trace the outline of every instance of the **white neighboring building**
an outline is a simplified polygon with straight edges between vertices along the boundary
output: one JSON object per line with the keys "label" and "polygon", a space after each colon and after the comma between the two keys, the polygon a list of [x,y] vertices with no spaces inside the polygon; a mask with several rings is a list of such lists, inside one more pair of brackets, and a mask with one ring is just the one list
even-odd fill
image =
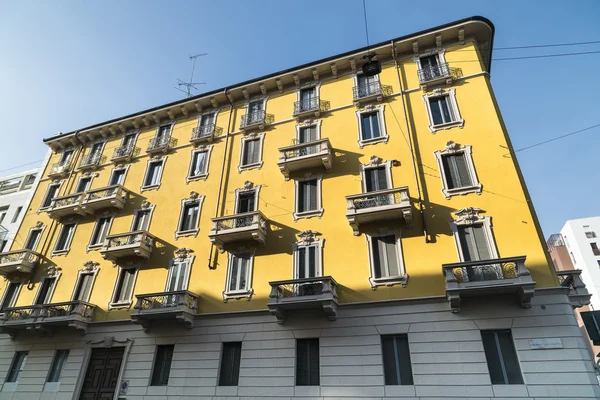
{"label": "white neighboring building", "polygon": [[590,308],[594,310],[600,310],[600,216],[572,220],[568,220],[562,228],[561,233],[575,269],[582,270],[581,278],[587,287],[588,291],[592,294]]}
{"label": "white neighboring building", "polygon": [[[15,235],[28,208],[39,180],[38,173],[38,168],[20,173],[7,176],[0,178],[0,252],[5,252],[9,250],[15,238]],[[19,238],[15,239],[19,241]]]}

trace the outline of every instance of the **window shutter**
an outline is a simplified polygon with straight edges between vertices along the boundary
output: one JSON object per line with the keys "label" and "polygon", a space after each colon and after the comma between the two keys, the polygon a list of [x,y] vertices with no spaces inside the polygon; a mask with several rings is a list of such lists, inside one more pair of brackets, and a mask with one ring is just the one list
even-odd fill
{"label": "window shutter", "polygon": [[244,255],[240,257],[240,280],[238,288],[240,290],[245,290],[247,286],[246,278],[249,259],[249,258],[245,253]]}
{"label": "window shutter", "polygon": [[384,377],[385,385],[399,385],[399,381],[398,370],[396,362],[394,349],[393,336],[387,335],[382,337],[382,349],[383,361]]}
{"label": "window shutter", "polygon": [[4,310],[5,308],[10,307],[18,289],[20,285],[20,283],[15,282],[11,282],[8,286],[4,297],[3,302],[0,308],[0,310]]}
{"label": "window shutter", "polygon": [[240,267],[240,259],[238,255],[233,255],[231,258],[231,263],[230,282],[229,289],[230,291],[234,291],[238,289],[238,271]]}
{"label": "window shutter", "polygon": [[382,238],[385,244],[385,248],[386,256],[388,267],[388,272],[387,276],[398,276],[400,275],[396,245],[395,236],[392,235]]}
{"label": "window shutter", "polygon": [[91,291],[92,286],[93,276],[92,274],[84,274],[80,276],[82,280],[81,288],[79,293],[78,300],[87,301],[88,301]]}
{"label": "window shutter", "polygon": [[463,151],[462,153],[455,155],[454,158],[455,161],[459,179],[459,183],[460,187],[465,187],[473,185],[471,179],[467,166],[466,159],[466,155]]}
{"label": "window shutter", "polygon": [[132,292],[133,288],[133,284],[135,273],[135,269],[124,269],[123,272],[123,282],[121,286],[121,291],[118,300],[123,301],[128,301],[131,297]]}
{"label": "window shutter", "polygon": [[377,189],[375,190],[383,190],[388,189],[388,185],[386,173],[386,169],[385,167],[375,168],[375,174],[377,178],[376,183],[377,181]]}
{"label": "window shutter", "polygon": [[257,139],[252,141],[253,145],[252,151],[253,149],[252,156],[252,163],[258,163],[260,160],[260,153],[259,155],[260,147],[260,139]]}
{"label": "window shutter", "polygon": [[319,339],[297,339],[296,352],[296,386],[319,385],[320,383],[319,356]]}
{"label": "window shutter", "polygon": [[316,265],[317,267],[317,252],[316,254],[317,247],[315,246],[311,246],[309,247],[308,248],[308,277],[312,278],[317,276]]}
{"label": "window shutter", "polygon": [[375,278],[382,278],[382,273],[383,265],[382,265],[385,255],[384,248],[384,244],[380,237],[373,237],[372,240],[373,265]]}
{"label": "window shutter", "polygon": [[46,304],[49,299],[48,299],[50,291],[54,283],[55,279],[56,278],[47,278],[43,280],[41,287],[36,300],[35,304],[39,305]]}
{"label": "window shutter", "polygon": [[445,155],[441,157],[445,175],[446,182],[448,189],[452,189],[460,187],[458,180],[458,172],[456,166],[455,159],[455,155]]}
{"label": "window shutter", "polygon": [[483,331],[481,332],[485,355],[492,384],[522,384],[523,381],[510,329],[501,331]]}
{"label": "window shutter", "polygon": [[479,260],[486,260],[491,258],[491,254],[485,234],[484,230],[483,225],[474,225],[471,227],[473,232],[473,236],[475,240]]}
{"label": "window shutter", "polygon": [[306,274],[306,247],[301,247],[297,249],[298,253],[298,257],[297,274],[297,278],[299,279],[303,279],[307,277]]}
{"label": "window shutter", "polygon": [[307,204],[305,200],[307,190],[305,181],[302,181],[298,182],[298,212],[301,212],[306,211],[306,204]]}
{"label": "window shutter", "polygon": [[320,370],[319,343],[319,339],[310,339],[310,385],[320,385]]}
{"label": "window shutter", "polygon": [[238,385],[241,360],[241,354],[242,342],[230,342],[228,343],[223,343],[222,357],[221,362],[221,368],[219,378],[219,386],[236,386]]}
{"label": "window shutter", "polygon": [[458,229],[459,239],[463,255],[463,261],[478,261],[475,242],[473,237],[473,233],[470,226],[459,226]]}
{"label": "window shutter", "polygon": [[50,368],[50,372],[47,379],[47,382],[59,382],[62,371],[67,360],[69,354],[69,350],[57,350],[54,357]]}
{"label": "window shutter", "polygon": [[174,350],[174,345],[158,345],[156,353],[156,357],[153,370],[151,382],[151,386],[167,386],[169,380],[170,372]]}
{"label": "window shutter", "polygon": [[376,181],[375,176],[375,172],[373,168],[369,168],[364,170],[365,182],[365,186],[366,192],[370,192],[376,190],[375,188],[376,184],[375,183]]}
{"label": "window shutter", "polygon": [[370,122],[370,118],[369,114],[361,114],[362,134],[362,140],[367,140],[373,138],[373,134],[372,127]]}
{"label": "window shutter", "polygon": [[447,95],[440,98],[439,102],[441,109],[444,123],[452,122],[454,118],[452,118],[452,115],[450,109],[449,100],[449,96]]}

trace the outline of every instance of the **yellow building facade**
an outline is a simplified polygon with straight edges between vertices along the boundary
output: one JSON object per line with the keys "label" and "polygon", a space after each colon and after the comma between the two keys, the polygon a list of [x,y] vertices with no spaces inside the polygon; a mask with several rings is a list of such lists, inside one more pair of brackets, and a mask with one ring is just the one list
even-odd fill
{"label": "yellow building facade", "polygon": [[[1,259],[7,281],[2,304],[9,311],[0,330],[28,343],[30,331],[54,331],[56,339],[64,327],[102,337],[111,329],[138,330],[141,337],[171,330],[171,335],[189,335],[212,318],[261,318],[262,330],[299,329],[304,318],[318,318],[318,329],[336,329],[346,310],[378,309],[378,305],[414,307],[421,317],[450,331],[453,323],[463,324],[481,303],[492,302],[508,319],[511,312],[523,319],[538,316],[537,299],[549,292],[570,304],[545,251],[541,231],[491,86],[490,74],[493,27],[486,19],[473,18],[439,27],[130,115],[45,139],[51,149],[39,185],[10,252]],[[157,394],[148,382],[126,374],[133,359],[123,360],[118,382],[126,381],[132,390],[126,397]],[[370,77],[362,72],[365,54],[375,54],[382,71]],[[74,397],[85,391],[84,375],[61,387]],[[412,350],[417,346],[408,327],[379,332],[406,334]],[[413,383],[410,395],[426,395],[429,382]],[[245,392],[240,381],[234,395],[276,396],[259,390]],[[326,392],[323,359],[319,397],[346,392]],[[207,395],[223,395],[215,379]],[[301,396],[295,384],[284,396]],[[84,369],[89,352],[82,351],[80,369]],[[426,310],[445,315],[439,323]],[[593,388],[581,384],[581,390],[594,396]],[[492,389],[494,377],[480,385]],[[345,322],[357,318],[347,311]]]}

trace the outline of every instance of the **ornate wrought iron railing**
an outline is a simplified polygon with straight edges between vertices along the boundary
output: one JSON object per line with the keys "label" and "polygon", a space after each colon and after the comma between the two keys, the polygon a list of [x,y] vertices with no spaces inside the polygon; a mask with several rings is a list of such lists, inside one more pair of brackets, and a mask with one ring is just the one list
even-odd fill
{"label": "ornate wrought iron railing", "polygon": [[124,188],[120,185],[113,185],[105,187],[91,190],[85,192],[85,197],[84,201],[91,201],[108,198],[114,197],[118,197],[124,194]]}
{"label": "ornate wrought iron railing", "polygon": [[78,205],[81,201],[83,197],[83,193],[77,193],[64,196],[54,198],[51,203],[50,210],[53,209],[72,206]]}
{"label": "ornate wrought iron railing", "polygon": [[204,125],[198,126],[192,129],[192,136],[190,140],[195,141],[219,136],[222,132],[222,128],[217,127],[215,124],[206,124]]}
{"label": "ornate wrought iron railing", "polygon": [[112,155],[111,160],[118,160],[128,158],[133,156],[134,154],[135,147],[133,144],[129,144],[131,145],[122,146],[115,148]]}
{"label": "ornate wrought iron railing", "polygon": [[79,167],[82,168],[95,166],[101,163],[102,157],[103,156],[99,153],[93,153],[83,156],[79,164]]}
{"label": "ornate wrought iron railing", "polygon": [[59,175],[65,173],[69,171],[71,167],[71,161],[69,158],[69,160],[58,162],[52,165],[48,174],[50,176],[55,175]]}
{"label": "ornate wrought iron railing", "polygon": [[0,253],[0,266],[7,264],[12,264],[21,262],[25,262],[33,264],[37,263],[40,259],[40,255],[32,250],[22,249],[23,250],[9,251],[11,252]]}
{"label": "ornate wrought iron railing", "polygon": [[418,76],[420,83],[424,83],[439,79],[448,77],[452,76],[452,73],[448,63],[441,63],[441,64],[433,66],[426,67],[418,70]]}
{"label": "ornate wrought iron railing", "polygon": [[130,232],[112,235],[106,237],[105,246],[105,250],[113,250],[122,247],[134,245],[144,245],[151,248],[154,246],[155,237],[146,231],[137,231],[133,232]]}
{"label": "ornate wrought iron railing", "polygon": [[267,219],[260,211],[255,211],[253,212],[244,213],[214,218],[212,219],[213,223],[213,231],[216,233],[220,231],[225,231],[238,228],[253,227],[266,229]]}
{"label": "ornate wrought iron railing", "polygon": [[273,123],[274,117],[272,114],[268,114],[262,110],[260,111],[256,111],[248,113],[249,114],[242,115],[240,128],[242,129],[248,127],[263,124],[267,125]]}
{"label": "ornate wrought iron railing", "polygon": [[136,295],[137,301],[134,307],[135,310],[139,310],[141,312],[151,312],[151,310],[163,310],[175,307],[185,307],[191,310],[197,310],[199,296],[186,290],[182,290],[180,291],[176,291],[156,293],[148,294]]}
{"label": "ornate wrought iron railing", "polygon": [[517,279],[523,276],[531,275],[525,266],[525,256],[520,257],[515,257],[465,262],[460,263],[446,264],[442,266],[447,283],[460,283],[475,282],[494,281],[508,279]]}
{"label": "ornate wrought iron railing", "polygon": [[33,319],[37,318],[41,310],[41,306],[32,305],[28,306],[10,307],[2,310],[2,315],[1,319],[4,321],[17,321],[24,320]]}
{"label": "ornate wrought iron railing", "polygon": [[360,85],[353,87],[353,100],[356,101],[361,99],[368,98],[375,96],[384,96],[390,94],[392,90],[391,86],[383,85],[378,81],[374,81],[366,84]]}
{"label": "ornate wrought iron railing", "polygon": [[293,115],[298,115],[307,112],[326,111],[329,103],[325,101],[321,101],[319,97],[312,97],[314,98],[305,99],[294,103],[294,111]]}
{"label": "ornate wrought iron railing", "polygon": [[61,317],[78,316],[85,318],[92,318],[96,306],[86,302],[77,300],[66,302],[14,307],[10,307],[3,310],[2,321],[15,321],[32,319],[36,320],[40,318],[48,319]]}
{"label": "ornate wrought iron railing", "polygon": [[296,144],[279,149],[280,152],[279,161],[287,161],[295,158],[317,154],[331,151],[329,139],[326,138],[314,141],[303,143]]}
{"label": "ornate wrought iron railing", "polygon": [[147,152],[160,151],[165,151],[175,145],[176,139],[171,137],[170,135],[166,135],[168,136],[156,137],[152,138],[149,143],[147,148]]}
{"label": "ornate wrought iron railing", "polygon": [[323,277],[319,277],[270,282],[271,289],[270,298],[279,299],[284,299],[311,296],[324,296],[329,295],[333,297],[333,299],[337,299],[336,289],[337,285],[336,281],[330,276],[325,276]]}
{"label": "ornate wrought iron railing", "polygon": [[346,196],[348,204],[347,207],[348,210],[362,210],[384,206],[397,205],[405,205],[410,206],[410,200],[407,187],[403,187],[401,188],[396,188],[370,192],[356,195]]}

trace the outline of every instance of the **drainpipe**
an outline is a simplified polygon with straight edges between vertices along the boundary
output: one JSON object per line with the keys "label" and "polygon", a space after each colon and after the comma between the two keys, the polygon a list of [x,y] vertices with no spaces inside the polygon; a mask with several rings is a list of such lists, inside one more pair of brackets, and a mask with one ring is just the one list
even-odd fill
{"label": "drainpipe", "polygon": [[419,209],[420,214],[423,227],[423,231],[426,243],[429,243],[424,212],[424,207],[420,183],[418,176],[416,158],[413,149],[413,142],[408,120],[408,114],[406,110],[403,87],[401,81],[394,41],[391,41],[392,56],[394,60],[398,83],[400,91],[400,96],[402,103],[402,108],[404,115],[409,145],[413,167],[414,176],[417,190]]}
{"label": "drainpipe", "polygon": [[[225,167],[225,163],[227,152],[231,126],[233,113],[233,103],[229,99],[227,95],[227,87],[223,91],[229,104],[229,115],[225,141],[224,150],[222,161],[222,166],[220,176],[218,193],[215,208],[215,218],[219,217],[219,206],[221,198]],[[212,265],[213,255],[215,245],[211,243],[211,244],[208,262],[208,269],[216,269],[216,260],[214,265]]]}

